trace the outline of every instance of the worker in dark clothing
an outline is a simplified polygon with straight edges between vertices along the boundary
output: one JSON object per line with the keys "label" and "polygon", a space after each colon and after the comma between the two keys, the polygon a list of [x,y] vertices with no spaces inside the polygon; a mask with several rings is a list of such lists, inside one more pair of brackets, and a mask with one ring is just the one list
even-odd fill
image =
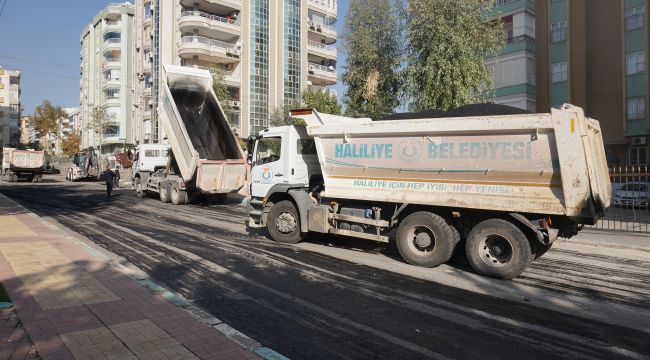
{"label": "worker in dark clothing", "polygon": [[110,166],[106,166],[106,169],[103,175],[104,175],[104,179],[106,184],[106,187],[107,197],[110,197],[112,190],[114,182],[115,177],[115,173],[110,169]]}

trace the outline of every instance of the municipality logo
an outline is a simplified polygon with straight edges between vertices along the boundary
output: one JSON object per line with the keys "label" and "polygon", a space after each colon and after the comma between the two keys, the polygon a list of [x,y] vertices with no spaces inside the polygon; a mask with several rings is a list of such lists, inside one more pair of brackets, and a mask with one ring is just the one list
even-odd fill
{"label": "municipality logo", "polygon": [[397,154],[398,158],[404,162],[409,163],[413,163],[417,162],[420,158],[423,151],[423,146],[421,142],[415,139],[408,139],[403,141],[398,145]]}
{"label": "municipality logo", "polygon": [[269,183],[270,183],[273,178],[273,172],[271,167],[267,166],[266,166],[261,169],[261,173],[260,175],[262,183],[268,184]]}

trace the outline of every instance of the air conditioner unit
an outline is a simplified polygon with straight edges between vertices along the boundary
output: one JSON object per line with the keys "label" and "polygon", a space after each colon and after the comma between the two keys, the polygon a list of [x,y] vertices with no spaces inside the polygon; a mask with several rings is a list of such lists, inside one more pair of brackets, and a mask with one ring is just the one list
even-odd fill
{"label": "air conditioner unit", "polygon": [[239,108],[241,104],[240,103],[239,101],[232,101],[231,103],[232,107],[237,108]]}
{"label": "air conditioner unit", "polygon": [[632,144],[636,146],[645,145],[647,142],[647,138],[645,137],[633,137],[632,140]]}
{"label": "air conditioner unit", "polygon": [[317,26],[317,31],[320,32],[322,31],[322,28],[320,24],[318,25]]}
{"label": "air conditioner unit", "polygon": [[309,72],[313,73],[315,69],[316,68],[312,65],[309,65],[308,70]]}

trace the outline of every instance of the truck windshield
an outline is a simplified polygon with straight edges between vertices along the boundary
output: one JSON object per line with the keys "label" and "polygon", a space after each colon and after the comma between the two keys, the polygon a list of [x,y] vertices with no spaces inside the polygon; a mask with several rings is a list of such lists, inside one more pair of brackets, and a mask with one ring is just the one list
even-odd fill
{"label": "truck windshield", "polygon": [[276,161],[280,159],[281,151],[281,145],[282,141],[281,137],[264,137],[258,141],[257,150],[256,164],[264,164]]}

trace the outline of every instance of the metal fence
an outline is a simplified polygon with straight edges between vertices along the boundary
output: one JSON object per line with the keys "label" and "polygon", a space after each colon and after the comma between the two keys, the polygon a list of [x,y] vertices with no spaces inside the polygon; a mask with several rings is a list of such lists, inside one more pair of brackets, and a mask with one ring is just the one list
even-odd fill
{"label": "metal fence", "polygon": [[620,167],[610,168],[610,178],[612,185],[612,204],[604,218],[591,228],[622,231],[650,233],[650,175],[648,166],[629,166],[625,167]]}

